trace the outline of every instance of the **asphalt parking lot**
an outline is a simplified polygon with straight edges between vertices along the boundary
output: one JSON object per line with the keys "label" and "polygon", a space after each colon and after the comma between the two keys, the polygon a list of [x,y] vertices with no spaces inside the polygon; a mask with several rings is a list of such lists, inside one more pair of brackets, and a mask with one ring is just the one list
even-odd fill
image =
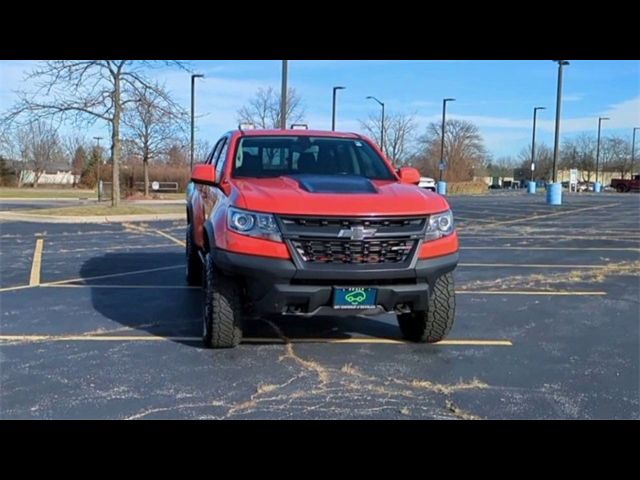
{"label": "asphalt parking lot", "polygon": [[640,245],[640,196],[632,194],[565,194],[562,207],[549,207],[542,196],[513,192],[477,197],[450,197],[461,239],[461,264],[456,271],[457,319],[448,341],[431,346],[401,342],[394,316],[356,317],[282,318],[274,322],[253,322],[245,333],[247,341],[234,350],[208,350],[201,347],[201,292],[186,286],[184,279],[184,222],[70,225],[0,222],[0,419],[40,418],[158,419],[162,418],[299,419],[640,419],[639,381]]}

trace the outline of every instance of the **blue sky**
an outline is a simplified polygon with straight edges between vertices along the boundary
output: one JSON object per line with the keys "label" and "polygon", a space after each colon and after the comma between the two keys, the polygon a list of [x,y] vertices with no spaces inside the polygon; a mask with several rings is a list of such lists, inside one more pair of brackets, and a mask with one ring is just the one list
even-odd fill
{"label": "blue sky", "polygon": [[[331,120],[331,94],[333,85],[344,85],[348,89],[339,92],[337,129],[341,130],[360,131],[358,120],[379,112],[379,105],[364,97],[372,95],[385,102],[387,111],[414,114],[422,131],[430,121],[441,119],[442,97],[455,97],[457,101],[448,105],[449,117],[471,120],[479,126],[489,150],[495,157],[514,155],[530,144],[533,106],[546,106],[548,110],[539,113],[538,139],[550,145],[553,140],[557,68],[552,61],[470,61],[328,60],[291,60],[289,82],[300,94],[307,111],[307,121],[311,128],[329,129]],[[632,128],[640,125],[640,61],[586,61],[573,61],[565,69],[562,120],[562,138],[585,132],[596,133],[598,116],[609,116],[611,120],[603,123],[603,134],[619,134],[631,137]],[[193,70],[206,75],[197,85],[198,138],[208,138],[212,143],[224,132],[237,126],[237,110],[247,102],[260,87],[280,88],[281,61],[277,60],[241,61],[188,61]],[[14,89],[30,87],[22,81],[25,74],[35,66],[35,61],[0,61],[0,111],[5,110],[15,100]],[[188,73],[174,69],[159,69],[152,72],[187,109],[189,105],[190,86]],[[108,131],[98,124],[83,134],[107,136]]]}

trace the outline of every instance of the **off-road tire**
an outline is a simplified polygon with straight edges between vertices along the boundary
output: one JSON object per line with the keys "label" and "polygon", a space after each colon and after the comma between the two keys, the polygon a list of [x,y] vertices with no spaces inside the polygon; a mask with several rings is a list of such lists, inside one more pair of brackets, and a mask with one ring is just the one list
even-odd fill
{"label": "off-road tire", "polygon": [[403,314],[397,316],[400,329],[404,338],[410,341],[424,343],[432,343],[440,341],[446,337],[453,325],[455,317],[455,298],[453,274],[449,272],[436,280],[430,292],[427,311],[419,311]]}
{"label": "off-road tire", "polygon": [[619,193],[624,193],[628,190],[627,189],[626,185],[622,184],[620,184],[616,186],[616,191]]}
{"label": "off-road tire", "polygon": [[207,254],[205,258],[205,274],[203,316],[203,342],[207,348],[232,348],[237,346],[242,338],[241,314],[242,310],[240,287],[236,280],[219,272],[215,268],[211,254]]}
{"label": "off-road tire", "polygon": [[197,249],[193,240],[193,228],[191,224],[188,224],[186,231],[186,279],[189,286],[202,286],[203,266]]}

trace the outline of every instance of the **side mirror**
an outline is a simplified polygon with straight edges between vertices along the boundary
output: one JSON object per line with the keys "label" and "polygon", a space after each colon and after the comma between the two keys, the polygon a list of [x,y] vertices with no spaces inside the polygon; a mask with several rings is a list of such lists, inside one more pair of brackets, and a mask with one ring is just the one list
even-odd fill
{"label": "side mirror", "polygon": [[420,182],[420,174],[418,170],[414,168],[410,167],[401,167],[398,172],[401,183],[418,185]]}
{"label": "side mirror", "polygon": [[212,187],[215,183],[215,169],[213,165],[209,164],[194,165],[191,176],[191,181],[197,184],[212,185]]}

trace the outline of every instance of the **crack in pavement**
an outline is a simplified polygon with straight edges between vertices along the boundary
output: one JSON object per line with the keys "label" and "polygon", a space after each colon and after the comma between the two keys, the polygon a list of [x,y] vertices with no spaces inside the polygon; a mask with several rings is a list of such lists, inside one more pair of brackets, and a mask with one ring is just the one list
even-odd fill
{"label": "crack in pavement", "polygon": [[465,420],[478,420],[482,419],[482,418],[465,411],[456,406],[451,400],[447,399],[445,403],[447,409],[455,416],[460,419]]}
{"label": "crack in pavement", "polygon": [[[265,321],[285,344],[285,353],[280,357],[279,361],[290,359],[305,370],[317,375],[320,382],[317,388],[307,391],[294,392],[300,398],[328,392],[332,376],[342,377],[337,379],[339,386],[334,389],[344,394],[344,390],[360,392],[366,391],[385,396],[390,399],[399,397],[416,398],[415,390],[424,390],[445,396],[445,407],[458,418],[465,419],[478,419],[481,418],[458,408],[453,410],[448,406],[453,404],[450,397],[455,392],[474,389],[486,389],[490,386],[475,378],[469,382],[460,382],[452,385],[435,383],[430,381],[414,379],[410,380],[397,379],[385,380],[365,374],[351,364],[345,364],[339,369],[328,368],[315,361],[304,359],[295,352],[293,344],[277,325],[270,321]],[[395,384],[405,388],[396,388]]]}

